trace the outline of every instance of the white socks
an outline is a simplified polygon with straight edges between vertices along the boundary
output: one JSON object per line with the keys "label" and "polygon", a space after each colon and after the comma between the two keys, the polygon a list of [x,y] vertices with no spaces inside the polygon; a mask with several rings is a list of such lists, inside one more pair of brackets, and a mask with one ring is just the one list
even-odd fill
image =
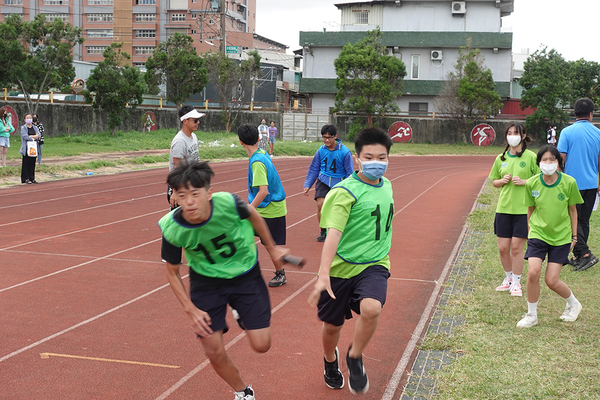
{"label": "white socks", "polygon": [[567,298],[565,299],[568,305],[568,306],[572,307],[579,303],[577,299],[575,297],[571,291],[571,295]]}
{"label": "white socks", "polygon": [[533,303],[529,303],[528,301],[528,314],[531,314],[537,316],[537,306],[538,302]]}
{"label": "white socks", "polygon": [[521,276],[523,275],[519,275],[513,274],[512,275],[513,286],[515,283],[519,283],[520,285]]}
{"label": "white socks", "polygon": [[505,271],[506,277],[510,280],[512,280],[513,276],[513,275],[512,271],[508,272]]}

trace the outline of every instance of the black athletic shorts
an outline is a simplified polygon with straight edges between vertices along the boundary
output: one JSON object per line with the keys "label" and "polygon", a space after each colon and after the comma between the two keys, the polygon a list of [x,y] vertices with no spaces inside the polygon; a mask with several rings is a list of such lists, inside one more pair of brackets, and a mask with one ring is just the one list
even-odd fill
{"label": "black athletic shorts", "polygon": [[552,246],[539,239],[528,239],[527,244],[527,249],[524,258],[527,259],[531,257],[544,260],[548,254],[548,262],[562,264],[568,264],[568,255],[570,251],[571,243],[559,246]]}
{"label": "black athletic shorts", "polygon": [[210,315],[212,324],[210,326],[213,331],[223,330],[225,334],[229,330],[225,319],[228,303],[233,308],[238,311],[241,320],[244,324],[247,330],[254,330],[270,327],[271,310],[269,294],[265,283],[261,274],[256,277],[236,286],[222,286],[216,289],[204,290],[196,290],[190,294],[191,299],[195,306],[201,310],[206,312]]}
{"label": "black athletic shorts", "polygon": [[286,245],[286,216],[275,218],[264,218],[265,221],[276,244],[277,245]]}
{"label": "black athletic shorts", "polygon": [[318,179],[317,180],[315,184],[315,198],[314,196],[315,201],[318,197],[325,198],[326,194],[332,189],[330,187],[322,182]]}
{"label": "black athletic shorts", "polygon": [[494,223],[494,234],[499,237],[504,238],[528,238],[527,214],[512,214],[496,213]]}
{"label": "black athletic shorts", "polygon": [[387,294],[387,281],[390,275],[389,270],[381,265],[372,265],[358,275],[349,279],[330,277],[331,287],[336,299],[332,299],[326,291],[322,293],[318,305],[318,316],[321,321],[329,323],[335,326],[339,326],[343,325],[344,321],[352,318],[352,311],[360,315],[360,301],[365,298],[371,298],[379,301],[384,306]]}

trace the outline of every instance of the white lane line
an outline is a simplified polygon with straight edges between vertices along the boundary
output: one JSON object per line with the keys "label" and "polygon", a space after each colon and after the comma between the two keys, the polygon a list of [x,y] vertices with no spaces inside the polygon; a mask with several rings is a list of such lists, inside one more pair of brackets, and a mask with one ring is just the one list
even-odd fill
{"label": "white lane line", "polygon": [[[412,334],[409,342],[391,378],[381,399],[384,400],[391,400],[397,390],[405,370],[410,359],[416,348],[417,344],[421,338],[427,322],[434,311],[436,306],[438,297],[446,278],[451,268],[455,261],[458,252],[466,234],[467,228],[467,224],[465,223],[457,241],[438,279],[438,283],[435,287],[431,295],[419,321]],[[474,202],[469,215],[475,209],[478,199],[484,188],[486,183],[485,180]]]}
{"label": "white lane line", "polygon": [[[172,386],[154,400],[163,400],[165,399],[188,381],[194,376],[210,364],[210,361],[207,359],[192,370]],[[317,277],[316,276],[285,299],[274,308],[272,310],[272,314],[276,313],[280,309],[300,294],[308,287],[316,281]],[[234,345],[247,334],[243,332],[237,336],[225,345],[225,349],[227,350]]]}
{"label": "white lane line", "polygon": [[0,251],[4,251],[13,249],[19,247],[41,242],[53,239],[70,235],[87,231],[120,223],[125,222],[159,213],[164,213],[164,210],[160,210],[144,214],[138,215],[128,218],[119,220],[82,229],[61,234],[46,237],[18,244],[3,248],[0,248]]}
{"label": "white lane line", "polygon": [[25,281],[19,283],[5,288],[0,289],[0,293],[18,287],[46,278],[68,271],[99,261],[108,259],[110,257],[136,249],[158,241],[163,239],[161,238],[159,239],[155,239],[148,242],[125,249],[108,255],[91,260],[57,271],[41,276]]}

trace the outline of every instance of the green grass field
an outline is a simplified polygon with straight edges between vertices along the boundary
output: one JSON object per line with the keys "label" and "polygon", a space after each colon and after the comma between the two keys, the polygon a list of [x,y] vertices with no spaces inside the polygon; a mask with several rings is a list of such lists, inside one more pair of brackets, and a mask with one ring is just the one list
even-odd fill
{"label": "green grass field", "polygon": [[[516,324],[527,310],[526,289],[527,261],[522,281],[525,294],[520,298],[512,297],[505,292],[496,292],[495,287],[505,278],[499,259],[496,238],[493,233],[493,221],[499,191],[489,184],[479,199],[479,203],[488,205],[486,209],[477,208],[470,216],[468,222],[469,229],[483,233],[483,239],[473,266],[474,275],[464,277],[473,290],[452,296],[446,310],[449,314],[464,316],[466,322],[449,335],[437,335],[426,339],[422,345],[424,349],[444,350],[460,354],[457,360],[436,374],[440,399],[600,399],[600,299],[598,295],[600,268],[596,266],[584,272],[572,272],[570,266],[563,267],[561,276],[584,306],[579,318],[575,323],[564,323],[559,318],[565,307],[565,300],[547,288],[541,276],[541,293],[538,305],[538,325],[528,329],[517,328]],[[600,219],[595,211],[592,216],[590,247],[599,251],[600,239]]]}

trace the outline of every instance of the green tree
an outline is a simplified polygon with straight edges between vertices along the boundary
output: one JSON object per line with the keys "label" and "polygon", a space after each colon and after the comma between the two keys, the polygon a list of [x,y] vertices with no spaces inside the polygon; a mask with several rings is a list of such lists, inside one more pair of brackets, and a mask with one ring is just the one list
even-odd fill
{"label": "green tree", "polygon": [[560,53],[553,49],[548,51],[547,46],[535,51],[525,62],[523,75],[519,82],[524,89],[520,104],[522,109],[529,107],[538,109],[526,118],[526,126],[529,132],[543,135],[548,123],[554,122],[565,125],[569,118],[568,113],[563,109],[569,105],[572,98],[572,93],[569,81],[569,66]]}
{"label": "green tree", "polygon": [[149,88],[149,93],[159,94],[159,85],[166,85],[167,91],[166,95],[167,100],[179,105],[194,94],[202,91],[207,82],[207,75],[203,60],[192,46],[193,40],[190,36],[176,33],[166,41],[159,43],[154,53],[146,62],[146,71],[144,78]]}
{"label": "green tree", "polygon": [[221,53],[210,53],[205,55],[205,63],[209,80],[216,88],[223,108],[225,127],[225,131],[230,131],[236,121],[243,102],[247,99],[250,92],[260,71],[260,56],[257,51],[249,51],[247,59],[240,62],[232,59]]}
{"label": "green tree", "polygon": [[500,95],[494,90],[495,86],[491,70],[484,65],[484,58],[480,53],[480,49],[473,49],[469,40],[466,45],[460,48],[454,71],[449,73],[441,91],[435,100],[435,107],[441,113],[450,117],[461,141],[467,143],[467,133],[474,123],[481,120],[486,116],[494,116],[498,114],[502,104]]}
{"label": "green tree", "polygon": [[373,116],[398,111],[396,100],[402,96],[403,80],[406,75],[406,69],[404,63],[396,57],[385,55],[385,48],[382,44],[383,33],[378,28],[372,31],[368,31],[364,39],[354,44],[347,43],[334,63],[337,76],[335,80],[335,86],[338,91],[335,97],[335,111],[365,113],[369,127],[373,127]]}
{"label": "green tree", "polygon": [[135,108],[144,101],[142,97],[147,89],[139,69],[128,64],[130,57],[126,52],[122,52],[123,43],[113,43],[103,53],[104,59],[93,69],[87,82],[88,89],[83,91],[85,101],[96,109],[100,109],[108,113],[108,124],[113,136],[117,128],[122,124],[123,120],[128,114],[127,105]]}
{"label": "green tree", "polygon": [[[58,19],[50,23],[46,21],[43,14],[39,14],[30,22],[21,22],[19,30],[19,37],[24,46],[22,48],[25,52],[24,57],[19,57],[19,61],[11,63],[14,73],[13,78],[14,82],[23,92],[30,113],[37,113],[41,93],[53,89],[58,89],[72,82],[75,76],[72,50],[75,45],[83,43],[82,30]],[[34,106],[31,95],[37,91],[37,99]],[[16,21],[11,20],[10,24],[15,24]]]}
{"label": "green tree", "polygon": [[600,63],[593,61],[587,61],[583,59],[569,62],[569,78],[571,86],[571,105],[578,99],[584,97],[590,98],[598,108],[600,105]]}
{"label": "green tree", "polygon": [[26,58],[26,49],[20,38],[23,28],[23,22],[20,16],[16,14],[12,14],[7,17],[3,23],[0,23],[0,88],[11,88],[16,86],[16,77],[18,76],[19,66]]}

